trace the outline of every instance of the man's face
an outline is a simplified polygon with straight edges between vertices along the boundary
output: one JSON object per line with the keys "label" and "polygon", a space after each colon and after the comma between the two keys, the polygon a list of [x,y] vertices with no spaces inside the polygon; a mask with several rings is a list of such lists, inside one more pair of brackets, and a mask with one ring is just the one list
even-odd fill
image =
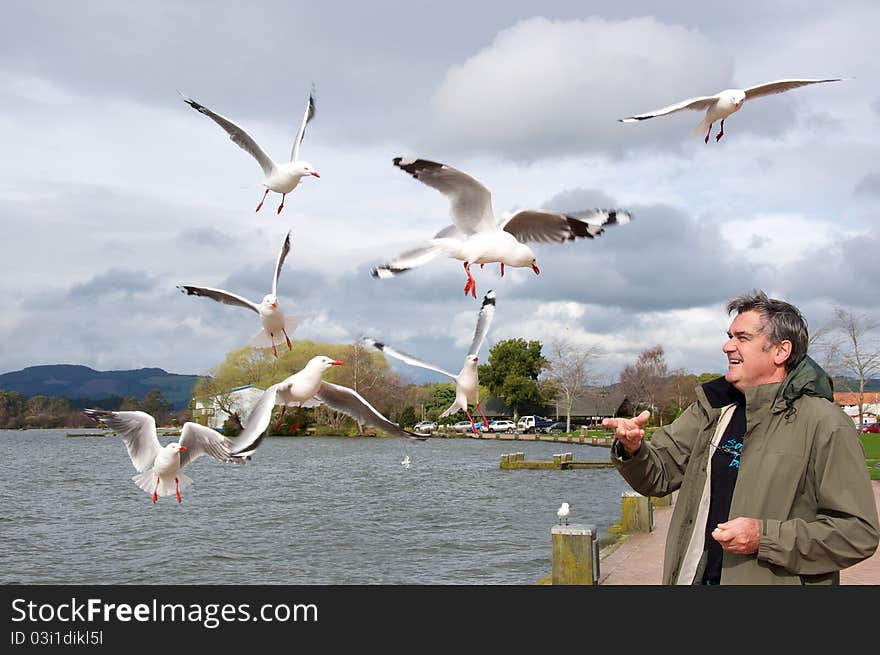
{"label": "man's face", "polygon": [[737,315],[730,327],[728,333],[729,338],[722,348],[728,359],[729,365],[725,379],[741,391],[747,388],[784,380],[786,374],[784,363],[790,352],[791,344],[787,341],[777,345],[769,345],[761,316],[756,311],[747,311]]}

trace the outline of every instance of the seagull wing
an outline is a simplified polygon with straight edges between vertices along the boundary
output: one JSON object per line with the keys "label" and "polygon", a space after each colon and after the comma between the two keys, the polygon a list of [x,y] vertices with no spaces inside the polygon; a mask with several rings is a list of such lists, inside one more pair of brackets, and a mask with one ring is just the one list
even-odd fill
{"label": "seagull wing", "polygon": [[751,87],[744,90],[747,100],[753,99],[759,97],[781,93],[804,86],[820,83],[842,81],[844,78],[834,78],[832,79],[793,79],[779,80]]}
{"label": "seagull wing", "polygon": [[279,253],[274,274],[272,288],[272,294],[277,296],[277,286],[283,264],[290,250],[290,243],[291,231],[288,231],[286,238]]}
{"label": "seagull wing", "polygon": [[291,154],[291,161],[298,161],[300,148],[305,134],[307,124],[312,120],[315,114],[314,85],[313,85],[302,121],[297,135],[294,141]]}
{"label": "seagull wing", "polygon": [[359,422],[384,431],[393,436],[422,440],[428,439],[428,435],[423,435],[406,431],[396,424],[388,420],[355,391],[349,388],[323,381],[315,397],[333,410],[342,412]]}
{"label": "seagull wing", "polygon": [[250,301],[242,297],[223,290],[210,288],[205,288],[183,285],[178,285],[178,288],[187,295],[197,296],[209,298],[224,304],[243,307],[251,310],[259,314],[258,306]]}
{"label": "seagull wing", "polygon": [[718,100],[718,94],[710,96],[693,97],[671,105],[649,112],[617,120],[619,122],[635,122],[669,114],[683,110],[703,110],[708,108]]}
{"label": "seagull wing", "polygon": [[367,345],[381,351],[387,355],[400,360],[408,364],[434,371],[447,376],[456,381],[457,381],[457,376],[447,371],[432,364],[422,361],[411,356],[400,352],[383,343],[370,338],[364,338],[363,342]]}
{"label": "seagull wing", "polygon": [[228,463],[244,464],[248,458],[244,456],[237,456],[233,454],[234,442],[211,428],[192,422],[186,422],[183,426],[179,441],[180,445],[187,449],[179,453],[181,468],[187,464],[197,459],[203,455],[207,455],[218,461]]}
{"label": "seagull wing", "polygon": [[[426,264],[435,258],[442,252],[441,248],[433,243],[427,243],[418,247],[400,254],[389,262],[371,270],[371,275],[377,278],[386,279]],[[461,237],[461,233],[455,225],[449,225],[437,233],[434,238]]]}
{"label": "seagull wing", "polygon": [[270,386],[263,392],[257,402],[243,422],[244,429],[242,433],[232,439],[232,454],[238,456],[246,456],[251,454],[261,442],[270,421],[273,410],[276,404],[276,393],[281,383]]}
{"label": "seagull wing", "polygon": [[181,94],[185,102],[202,114],[210,118],[228,133],[231,140],[256,159],[267,177],[275,170],[276,166],[273,160],[269,156],[244,129],[225,117],[210,110],[193,100]]}
{"label": "seagull wing", "polygon": [[451,214],[454,223],[463,234],[470,235],[478,231],[497,229],[491,206],[491,193],[487,188],[468,174],[446,165],[422,159],[396,157],[392,160],[394,165],[408,173],[421,182],[439,191],[449,199],[451,206]]}
{"label": "seagull wing", "polygon": [[114,430],[122,436],[132,463],[138,472],[148,471],[153,465],[155,459],[162,447],[158,439],[154,418],[145,412],[137,411],[123,411],[119,412],[95,409],[83,409],[85,414]]}
{"label": "seagull wing", "polygon": [[468,351],[468,355],[476,355],[485,339],[495,313],[495,292],[490,290],[485,296],[481,308],[479,312],[473,340]]}
{"label": "seagull wing", "polygon": [[560,243],[578,238],[593,238],[603,233],[605,225],[624,224],[632,220],[631,213],[614,209],[592,209],[581,212],[565,213],[542,210],[522,210],[512,215],[501,225],[502,229],[510,233],[522,242]]}

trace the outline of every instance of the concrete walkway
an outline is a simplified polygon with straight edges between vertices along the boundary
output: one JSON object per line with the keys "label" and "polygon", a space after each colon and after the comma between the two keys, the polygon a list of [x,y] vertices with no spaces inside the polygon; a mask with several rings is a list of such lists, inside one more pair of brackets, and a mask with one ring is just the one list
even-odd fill
{"label": "concrete walkway", "polygon": [[[627,536],[621,544],[603,556],[600,562],[599,573],[599,585],[662,585],[663,560],[666,536],[673,506],[653,508],[654,528],[650,534],[634,534]],[[841,585],[880,585],[880,549],[873,556],[853,566],[841,571]],[[872,482],[876,506],[880,514],[880,480]]]}

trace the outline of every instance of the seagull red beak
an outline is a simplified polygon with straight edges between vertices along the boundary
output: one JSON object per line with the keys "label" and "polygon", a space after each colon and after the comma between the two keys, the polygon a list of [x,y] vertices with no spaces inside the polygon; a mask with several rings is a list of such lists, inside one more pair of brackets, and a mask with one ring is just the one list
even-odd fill
{"label": "seagull red beak", "polygon": [[187,449],[187,447],[185,446],[180,446],[179,449],[181,451],[186,451]]}
{"label": "seagull red beak", "polygon": [[536,275],[540,275],[540,269],[534,264],[532,264],[532,268]]}
{"label": "seagull red beak", "polygon": [[273,303],[271,305],[272,308],[277,308],[277,302]]}
{"label": "seagull red beak", "polygon": [[344,363],[343,361],[339,360],[334,360],[332,363],[332,365],[343,365]]}
{"label": "seagull red beak", "polygon": [[320,178],[320,176],[317,172],[313,172],[312,171],[311,176],[317,177],[315,178]]}

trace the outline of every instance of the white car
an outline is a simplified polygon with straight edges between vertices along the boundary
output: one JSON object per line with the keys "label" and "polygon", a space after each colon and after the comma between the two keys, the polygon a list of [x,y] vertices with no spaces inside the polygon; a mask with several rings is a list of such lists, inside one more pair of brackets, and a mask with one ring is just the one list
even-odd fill
{"label": "white car", "polygon": [[421,421],[414,426],[413,431],[419,433],[426,433],[431,432],[437,429],[439,425],[435,422],[429,421]]}
{"label": "white car", "polygon": [[487,431],[493,433],[512,433],[516,432],[517,428],[516,424],[511,420],[495,420],[489,421],[488,431],[482,424],[478,427],[483,431]]}
{"label": "white car", "polygon": [[452,425],[451,428],[456,432],[472,432],[473,428],[471,423],[468,419],[463,421],[460,421]]}

